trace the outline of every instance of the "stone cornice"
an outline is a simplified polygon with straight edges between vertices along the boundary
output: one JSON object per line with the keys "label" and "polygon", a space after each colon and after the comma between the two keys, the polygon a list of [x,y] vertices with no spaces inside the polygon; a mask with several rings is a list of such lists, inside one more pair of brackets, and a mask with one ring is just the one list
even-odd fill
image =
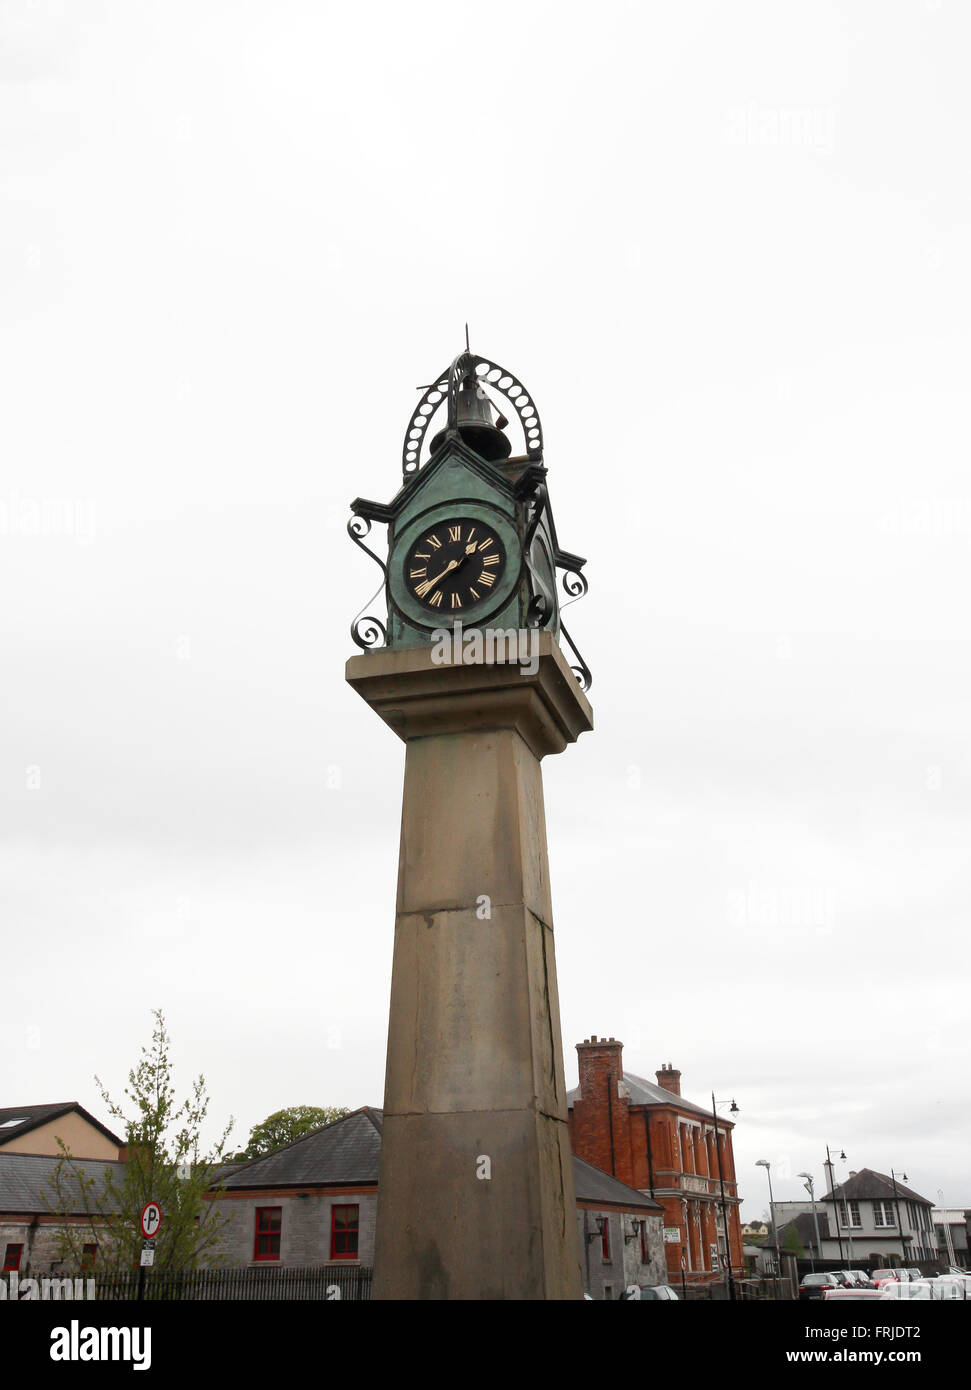
{"label": "stone cornice", "polygon": [[538,759],[563,750],[594,725],[592,710],[552,633],[533,630],[529,633],[529,650],[538,652],[535,673],[515,662],[437,664],[433,659],[434,646],[367,652],[350,658],[346,665],[346,680],[402,740],[494,729],[515,728]]}

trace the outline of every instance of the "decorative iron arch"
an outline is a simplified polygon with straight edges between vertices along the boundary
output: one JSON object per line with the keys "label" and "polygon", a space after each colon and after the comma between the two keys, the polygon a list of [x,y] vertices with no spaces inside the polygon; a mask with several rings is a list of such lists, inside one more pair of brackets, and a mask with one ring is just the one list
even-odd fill
{"label": "decorative iron arch", "polygon": [[406,430],[402,454],[402,476],[407,478],[417,473],[421,465],[421,451],[429,425],[443,406],[448,410],[449,394],[455,390],[454,369],[459,362],[471,362],[476,375],[483,386],[496,391],[505,397],[522,426],[526,442],[526,453],[531,462],[541,463],[543,455],[542,425],[534,403],[516,376],[488,358],[466,352],[460,355],[424,392]]}

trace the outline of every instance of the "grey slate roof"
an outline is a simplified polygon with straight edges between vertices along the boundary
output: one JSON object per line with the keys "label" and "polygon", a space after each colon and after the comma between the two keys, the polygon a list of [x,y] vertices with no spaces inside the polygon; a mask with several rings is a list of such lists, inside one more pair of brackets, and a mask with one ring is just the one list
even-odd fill
{"label": "grey slate roof", "polygon": [[[890,1176],[864,1168],[841,1184],[837,1184],[832,1192],[819,1196],[818,1201],[832,1202],[846,1200],[875,1199],[894,1200],[894,1183]],[[933,1208],[934,1203],[904,1185],[897,1178],[896,1183],[896,1194],[898,1198],[917,1202]]]}
{"label": "grey slate roof", "polygon": [[[711,1111],[654,1083],[624,1071],[623,1080],[629,1090],[629,1100],[632,1105],[651,1105],[660,1104],[675,1105],[682,1109],[711,1118]],[[570,1107],[582,1096],[578,1085],[567,1093],[567,1102]],[[731,1123],[720,1117],[720,1124]]]}
{"label": "grey slate roof", "polygon": [[237,1167],[223,1179],[222,1186],[228,1190],[263,1187],[316,1186],[377,1183],[382,1112],[366,1106],[352,1112],[264,1157]]}
{"label": "grey slate roof", "polygon": [[[60,1159],[52,1155],[5,1154],[0,1150],[0,1213],[43,1213],[57,1210],[57,1201],[51,1182]],[[103,1193],[106,1169],[115,1170],[116,1181],[120,1183],[126,1165],[119,1161],[93,1160],[70,1160],[70,1166],[82,1172],[86,1178],[93,1180],[92,1198]],[[69,1175],[62,1182],[63,1191],[69,1194],[73,1191],[78,1194],[78,1200],[72,1206],[74,1213],[81,1214],[84,1210],[84,1204],[80,1199],[79,1188]]]}
{"label": "grey slate roof", "polygon": [[626,1208],[636,1207],[651,1211],[663,1212],[663,1207],[643,1192],[632,1188],[615,1178],[574,1155],[573,1165],[577,1201],[601,1202],[624,1206]]}
{"label": "grey slate roof", "polygon": [[[377,1185],[383,1115],[381,1110],[365,1106],[323,1127],[264,1157],[242,1165],[235,1165],[222,1178],[221,1187],[226,1190],[300,1186]],[[627,1208],[662,1211],[661,1207],[648,1196],[574,1156],[573,1163],[577,1200],[609,1203]]]}
{"label": "grey slate roof", "polygon": [[[785,1235],[791,1227],[795,1228],[800,1242],[804,1247],[815,1246],[815,1224],[812,1212],[800,1213],[780,1227],[778,1232],[780,1248],[785,1249]],[[815,1219],[818,1223],[820,1241],[829,1240],[831,1236],[827,1212],[817,1212]]]}
{"label": "grey slate roof", "polygon": [[[76,1101],[39,1104],[0,1108],[0,1146],[50,1121],[68,1113],[76,1112],[114,1144],[120,1146],[125,1142],[99,1122]],[[13,1120],[22,1120],[20,1124],[3,1127]]]}

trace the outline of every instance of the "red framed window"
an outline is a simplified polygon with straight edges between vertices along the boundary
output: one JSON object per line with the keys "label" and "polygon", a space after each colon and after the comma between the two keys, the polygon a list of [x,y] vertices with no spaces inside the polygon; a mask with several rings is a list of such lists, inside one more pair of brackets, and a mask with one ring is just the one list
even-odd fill
{"label": "red framed window", "polygon": [[342,1259],[355,1259],[358,1255],[359,1227],[359,1205],[333,1205],[332,1212],[331,1245],[330,1256],[331,1260]]}
{"label": "red framed window", "polygon": [[257,1208],[255,1215],[255,1227],[254,1260],[279,1260],[282,1219],[282,1207],[271,1207]]}
{"label": "red framed window", "polygon": [[23,1244],[7,1244],[5,1254],[2,1273],[19,1271],[23,1252]]}
{"label": "red framed window", "polygon": [[91,1243],[89,1244],[84,1244],[82,1251],[82,1259],[81,1266],[82,1270],[89,1270],[94,1267],[97,1255],[98,1247],[97,1243]]}
{"label": "red framed window", "polygon": [[605,1262],[610,1262],[610,1243],[609,1218],[604,1217],[601,1233],[602,1247],[602,1257]]}

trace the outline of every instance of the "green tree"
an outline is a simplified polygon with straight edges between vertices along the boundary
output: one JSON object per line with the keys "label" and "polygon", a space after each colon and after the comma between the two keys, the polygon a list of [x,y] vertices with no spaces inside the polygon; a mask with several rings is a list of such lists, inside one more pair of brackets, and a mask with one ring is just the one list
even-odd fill
{"label": "green tree", "polygon": [[293,1142],[304,1135],[322,1127],[349,1113],[347,1107],[320,1107],[300,1105],[287,1108],[273,1113],[260,1123],[252,1127],[246,1149],[234,1155],[237,1161],[250,1161],[270,1153]]}
{"label": "green tree", "polygon": [[204,1149],[201,1134],[210,1103],[202,1074],[193,1082],[190,1096],[177,1103],[170,1060],[170,1040],[162,1010],[153,1010],[154,1026],[151,1048],[142,1047],[139,1065],[130,1071],[125,1092],[131,1114],[112,1099],[99,1077],[94,1077],[105,1105],[124,1133],[126,1158],[121,1171],[106,1166],[103,1177],[91,1164],[75,1158],[64,1144],[51,1184],[50,1210],[65,1221],[59,1230],[59,1257],[72,1271],[82,1268],[84,1244],[97,1244],[97,1270],[128,1270],[138,1266],[142,1242],[140,1215],[147,1202],[156,1201],[162,1210],[162,1222],[155,1248],[154,1268],[165,1272],[218,1264],[216,1249],[226,1220],[205,1196],[213,1187],[233,1123],[231,1118],[216,1145]]}
{"label": "green tree", "polygon": [[797,1258],[801,1259],[805,1258],[805,1251],[801,1241],[799,1235],[795,1222],[792,1222],[786,1227],[782,1244],[782,1248],[788,1252],[794,1254]]}

